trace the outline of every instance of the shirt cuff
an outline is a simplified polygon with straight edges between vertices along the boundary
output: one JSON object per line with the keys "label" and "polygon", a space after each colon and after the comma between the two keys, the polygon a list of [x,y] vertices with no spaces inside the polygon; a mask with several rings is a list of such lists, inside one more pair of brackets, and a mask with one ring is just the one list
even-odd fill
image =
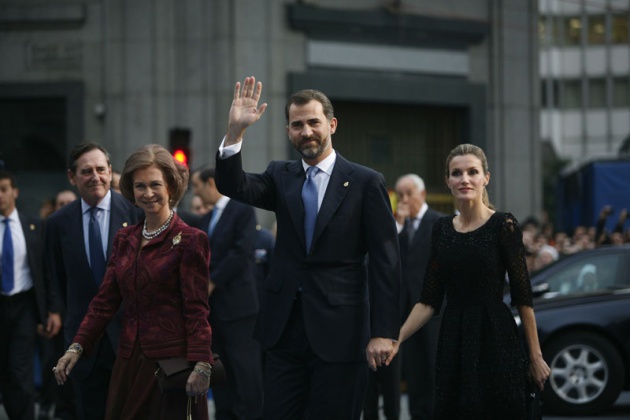
{"label": "shirt cuff", "polygon": [[242,142],[239,142],[235,144],[228,146],[224,146],[225,138],[226,137],[224,137],[220,145],[218,150],[219,152],[219,158],[222,159],[226,159],[240,152],[242,146]]}

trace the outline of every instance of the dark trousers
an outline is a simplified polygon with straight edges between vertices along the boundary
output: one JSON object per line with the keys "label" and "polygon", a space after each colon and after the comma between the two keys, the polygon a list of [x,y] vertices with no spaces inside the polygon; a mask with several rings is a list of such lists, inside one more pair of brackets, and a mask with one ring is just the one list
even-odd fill
{"label": "dark trousers", "polygon": [[347,363],[329,363],[322,360],[314,353],[307,339],[300,300],[297,299],[289,320],[281,338],[276,346],[265,353],[265,394],[264,419],[328,419],[359,420],[367,382],[368,367],[366,361]]}
{"label": "dark trousers", "polygon": [[433,418],[435,395],[436,356],[440,322],[440,318],[434,317],[402,344],[402,363],[403,375],[406,379],[410,414],[413,420],[427,420]]}
{"label": "dark trousers", "polygon": [[231,321],[222,321],[211,317],[210,321],[213,331],[213,351],[219,354],[225,367],[228,380],[224,385],[213,389],[216,416],[216,420],[240,419],[262,419],[263,401],[263,373],[262,356],[260,344],[252,338],[257,316]]}
{"label": "dark trousers", "polygon": [[368,382],[366,395],[363,407],[363,420],[379,420],[379,396],[383,395],[383,412],[387,420],[398,420],[400,415],[400,392],[401,370],[400,356],[396,356],[392,361],[389,366],[380,367],[375,371],[370,371],[368,375]]}
{"label": "dark trousers", "polygon": [[42,413],[48,414],[52,417],[64,420],[72,420],[76,419],[76,409],[74,399],[74,392],[72,384],[72,376],[68,377],[68,381],[62,386],[57,385],[52,368],[56,365],[59,358],[64,354],[65,348],[63,332],[50,339],[43,337],[38,337],[38,347],[41,361],[42,379],[42,387],[40,391],[40,419],[43,418]]}
{"label": "dark trousers", "polygon": [[36,339],[37,312],[34,294],[32,290],[8,297],[0,295],[0,388],[3,398],[3,404],[10,420],[34,420],[35,416],[34,354]]}
{"label": "dark trousers", "polygon": [[92,369],[86,377],[79,378],[75,377],[73,379],[74,390],[77,409],[77,418],[80,420],[100,420],[104,419],[109,386],[114,363],[116,356],[112,348],[110,340],[109,340],[106,334],[100,339],[98,352],[94,356],[96,359]]}

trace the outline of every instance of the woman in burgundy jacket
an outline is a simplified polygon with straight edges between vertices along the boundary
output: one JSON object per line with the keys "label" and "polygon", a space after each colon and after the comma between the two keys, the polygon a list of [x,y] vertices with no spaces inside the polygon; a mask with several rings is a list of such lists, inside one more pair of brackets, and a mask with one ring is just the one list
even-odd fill
{"label": "woman in burgundy jacket", "polygon": [[[90,354],[108,324],[120,308],[123,312],[123,325],[117,359],[114,366],[107,402],[106,419],[134,419],[138,418],[167,419],[184,418],[188,410],[195,419],[208,419],[206,392],[209,385],[212,360],[208,297],[210,252],[207,237],[203,232],[185,224],[173,210],[184,194],[188,184],[188,169],[177,163],[166,149],[157,145],[145,145],[127,159],[120,181],[122,194],[145,212],[145,219],[138,224],[121,229],[115,237],[112,254],[99,292],[92,301],[88,311],[71,345],[53,370],[59,384],[63,384],[82,353]],[[162,394],[155,377],[157,359],[183,357],[197,364],[187,380],[185,392]]]}

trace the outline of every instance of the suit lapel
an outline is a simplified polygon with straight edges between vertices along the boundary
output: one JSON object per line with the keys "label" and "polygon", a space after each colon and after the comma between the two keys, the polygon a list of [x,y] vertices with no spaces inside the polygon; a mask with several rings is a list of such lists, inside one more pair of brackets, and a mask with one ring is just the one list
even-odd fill
{"label": "suit lapel", "polygon": [[112,190],[112,198],[110,212],[110,219],[108,237],[107,251],[106,260],[108,260],[112,250],[114,236],[120,228],[128,226],[130,223],[128,218],[128,214],[121,200],[125,200],[125,198],[116,194]]}
{"label": "suit lapel", "polygon": [[25,240],[25,244],[27,252],[28,264],[33,272],[33,262],[34,264],[33,257],[34,253],[32,248],[34,243],[35,236],[40,234],[37,230],[37,226],[34,224],[29,222],[22,214],[18,213],[19,218]]}
{"label": "suit lapel", "polygon": [[305,247],[304,218],[304,206],[302,201],[301,192],[303,184],[306,178],[302,165],[301,160],[297,160],[287,165],[287,170],[282,175],[282,190],[285,191],[287,207],[296,231],[301,240],[301,244]]}
{"label": "suit lapel", "polygon": [[335,164],[326,191],[322,204],[318,213],[312,242],[315,244],[318,238],[328,224],[340,205],[347,193],[349,189],[353,184],[353,179],[351,176],[353,169],[349,162],[342,157],[338,152]]}
{"label": "suit lapel", "polygon": [[83,226],[83,217],[81,205],[81,200],[78,199],[66,206],[74,206],[65,213],[64,233],[62,242],[68,247],[67,252],[74,255],[72,256],[71,261],[81,261],[89,268],[88,258],[85,246]]}

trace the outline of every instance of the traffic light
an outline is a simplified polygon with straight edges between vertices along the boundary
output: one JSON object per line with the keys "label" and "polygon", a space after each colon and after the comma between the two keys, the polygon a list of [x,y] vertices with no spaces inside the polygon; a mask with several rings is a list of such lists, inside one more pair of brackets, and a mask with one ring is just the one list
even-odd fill
{"label": "traffic light", "polygon": [[169,143],[170,151],[174,159],[187,167],[192,167],[191,157],[190,141],[191,139],[191,130],[186,128],[172,128],[169,132]]}

